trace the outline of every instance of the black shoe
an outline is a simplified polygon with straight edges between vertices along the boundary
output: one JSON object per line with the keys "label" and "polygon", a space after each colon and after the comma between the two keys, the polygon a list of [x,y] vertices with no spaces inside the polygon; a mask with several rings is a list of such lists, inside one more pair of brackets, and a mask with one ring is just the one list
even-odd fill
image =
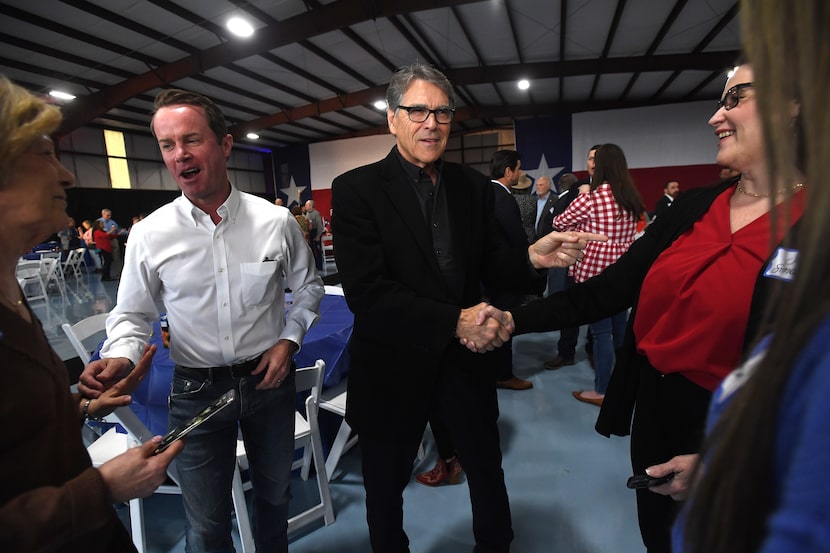
{"label": "black shoe", "polygon": [[574,365],[575,363],[574,359],[565,359],[559,356],[545,362],[543,367],[549,370],[555,370],[560,368],[564,366]]}

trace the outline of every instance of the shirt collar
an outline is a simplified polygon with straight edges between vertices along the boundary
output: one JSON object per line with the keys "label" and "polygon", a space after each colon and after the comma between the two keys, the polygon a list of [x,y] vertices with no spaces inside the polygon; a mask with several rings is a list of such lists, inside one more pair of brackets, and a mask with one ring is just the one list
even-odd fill
{"label": "shirt collar", "polygon": [[[396,147],[395,151],[403,169],[407,177],[410,182],[415,182],[419,180],[422,174],[426,174],[423,168],[417,166],[411,163],[404,158]],[[442,161],[440,158],[434,163],[434,167],[437,174],[441,175]]]}
{"label": "shirt collar", "polygon": [[[230,194],[223,203],[217,210],[218,215],[221,217],[222,221],[235,221],[241,201],[241,193],[234,187],[232,183],[229,183],[230,187]],[[203,225],[206,218],[209,219],[209,215],[195,205],[182,193],[180,197],[182,204],[182,208],[189,216],[195,226]]]}
{"label": "shirt collar", "polygon": [[501,182],[497,180],[493,179],[491,179],[491,183],[492,182],[499,185],[506,191],[512,195],[512,190]]}

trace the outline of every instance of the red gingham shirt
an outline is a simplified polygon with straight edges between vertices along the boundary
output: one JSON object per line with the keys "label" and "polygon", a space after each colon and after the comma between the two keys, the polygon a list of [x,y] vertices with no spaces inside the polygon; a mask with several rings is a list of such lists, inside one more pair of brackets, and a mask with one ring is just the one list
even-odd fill
{"label": "red gingham shirt", "polygon": [[629,213],[622,211],[615,200],[609,184],[604,182],[592,192],[578,195],[563,213],[554,218],[553,227],[561,231],[582,231],[603,234],[608,237],[608,242],[589,242],[585,250],[584,258],[569,268],[569,275],[577,282],[582,282],[600,273],[625,253],[634,241],[637,221],[633,219]]}

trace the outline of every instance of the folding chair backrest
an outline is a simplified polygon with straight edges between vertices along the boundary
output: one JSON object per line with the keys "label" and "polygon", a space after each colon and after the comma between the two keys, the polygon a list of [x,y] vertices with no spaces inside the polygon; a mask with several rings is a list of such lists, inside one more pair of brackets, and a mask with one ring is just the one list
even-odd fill
{"label": "folding chair backrest", "polygon": [[99,333],[106,331],[106,320],[110,313],[101,313],[86,318],[72,325],[66,323],[61,326],[68,339],[85,366],[89,361],[91,356],[90,353],[94,349],[84,345],[83,341]]}

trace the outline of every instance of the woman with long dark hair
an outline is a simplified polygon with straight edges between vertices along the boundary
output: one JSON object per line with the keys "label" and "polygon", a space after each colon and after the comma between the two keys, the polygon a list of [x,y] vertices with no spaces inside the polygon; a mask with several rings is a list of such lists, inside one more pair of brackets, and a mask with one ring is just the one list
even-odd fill
{"label": "woman with long dark hair", "polygon": [[[628,250],[635,238],[637,223],[646,208],[629,172],[625,155],[617,144],[604,144],[595,150],[595,171],[591,184],[585,184],[579,194],[563,213],[554,218],[553,227],[561,231],[588,231],[603,234],[608,237],[608,242],[588,244],[581,262],[569,268],[569,276],[577,283],[583,282],[604,270]],[[614,364],[616,350],[622,347],[627,318],[627,309],[589,324],[589,328],[594,342],[593,355],[595,372],[594,391],[574,391],[573,396],[580,401],[597,405],[602,404]]]}

